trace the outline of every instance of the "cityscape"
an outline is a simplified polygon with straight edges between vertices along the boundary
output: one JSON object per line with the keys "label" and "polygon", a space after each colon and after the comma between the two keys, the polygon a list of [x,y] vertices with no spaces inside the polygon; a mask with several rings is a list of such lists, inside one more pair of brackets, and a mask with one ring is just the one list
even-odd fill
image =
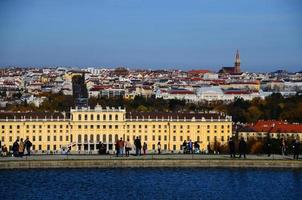
{"label": "cityscape", "polygon": [[0,195],[7,199],[121,199],[121,194],[128,199],[231,199],[235,197],[249,199],[300,199],[302,183],[302,163],[300,155],[302,151],[302,46],[300,21],[302,4],[298,1],[270,0],[265,2],[258,0],[252,2],[232,0],[228,3],[208,0],[200,2],[190,1],[144,2],[139,0],[127,1],[93,1],[85,3],[78,1],[39,1],[31,0],[26,4],[20,1],[0,2],[0,106]]}

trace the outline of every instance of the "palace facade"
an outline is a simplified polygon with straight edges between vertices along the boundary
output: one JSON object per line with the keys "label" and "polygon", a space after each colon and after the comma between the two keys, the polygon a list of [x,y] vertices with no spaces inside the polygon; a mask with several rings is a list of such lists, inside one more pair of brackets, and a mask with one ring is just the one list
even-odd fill
{"label": "palace facade", "polygon": [[147,142],[149,152],[155,150],[158,142],[161,142],[162,149],[168,151],[179,151],[184,140],[190,140],[199,142],[201,150],[205,150],[208,144],[216,141],[222,144],[226,142],[232,135],[232,118],[222,113],[212,112],[205,113],[181,112],[174,113],[170,112],[126,112],[126,110],[121,108],[103,108],[97,105],[94,109],[86,108],[80,108],[71,109],[70,113],[58,112],[0,112],[0,133],[2,144],[6,144],[11,150],[14,141],[18,138],[26,139],[28,137],[33,144],[33,150],[38,153],[47,152],[55,152],[67,146],[72,146],[71,151],[83,151],[88,152],[93,151],[97,151],[97,145],[100,141],[106,144],[108,151],[115,151],[114,143],[121,138],[128,140],[133,144],[135,138],[140,136],[142,143]]}

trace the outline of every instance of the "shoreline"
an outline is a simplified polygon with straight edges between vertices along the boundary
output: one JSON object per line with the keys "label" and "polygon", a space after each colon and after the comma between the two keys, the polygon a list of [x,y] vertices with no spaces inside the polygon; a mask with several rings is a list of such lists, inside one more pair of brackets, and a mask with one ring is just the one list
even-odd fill
{"label": "shoreline", "polygon": [[19,158],[0,159],[0,170],[9,169],[40,169],[73,168],[279,168],[298,169],[302,169],[302,160],[276,159],[258,159],[254,158],[240,159],[232,159],[225,157],[204,159],[187,157],[179,158],[164,157],[160,158],[142,157],[119,158],[113,157],[108,158],[106,157],[93,158],[88,156],[80,158],[77,156],[71,156],[67,157],[61,156],[63,157],[47,158],[41,159],[41,157]]}

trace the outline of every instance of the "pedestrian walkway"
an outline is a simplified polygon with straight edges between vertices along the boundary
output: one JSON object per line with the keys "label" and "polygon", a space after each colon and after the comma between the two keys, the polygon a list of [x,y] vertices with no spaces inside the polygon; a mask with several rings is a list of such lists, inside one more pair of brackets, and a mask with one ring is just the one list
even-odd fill
{"label": "pedestrian walkway", "polygon": [[0,157],[0,161],[21,160],[67,160],[65,159],[72,160],[92,160],[115,159],[121,159],[125,160],[142,159],[148,159],[153,160],[151,159],[180,160],[187,160],[191,159],[194,160],[198,159],[209,160],[291,160],[294,158],[291,156],[284,156],[275,154],[269,157],[266,155],[247,155],[246,159],[242,158],[238,158],[238,154],[236,158],[232,158],[228,155],[215,155],[209,154],[211,155],[201,154],[162,154],[160,155],[156,154],[152,154],[139,156],[131,155],[128,157],[117,157],[114,155],[98,155],[94,154],[90,155],[91,154],[84,155],[86,154],[79,154],[81,155],[76,154],[62,155],[57,154],[55,155],[39,155],[25,156],[21,158],[19,157]]}

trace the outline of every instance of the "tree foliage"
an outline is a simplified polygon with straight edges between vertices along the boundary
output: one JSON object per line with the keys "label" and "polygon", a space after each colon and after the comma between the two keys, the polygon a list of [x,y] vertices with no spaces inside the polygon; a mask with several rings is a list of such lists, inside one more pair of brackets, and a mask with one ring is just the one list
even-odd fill
{"label": "tree foliage", "polygon": [[[149,98],[146,98],[142,96],[137,96],[133,99],[125,99],[121,97],[110,98],[102,97],[97,98],[93,97],[89,99],[88,103],[91,108],[93,108],[98,104],[104,107],[120,107],[125,108],[129,111],[139,111],[143,112],[147,111],[152,112],[170,112],[193,111],[206,111],[215,110],[220,112],[224,112],[232,116],[234,122],[255,122],[261,119],[268,120],[272,119],[281,120],[286,120],[290,122],[295,122],[302,123],[302,96],[300,95],[293,96],[286,98],[279,94],[273,94],[264,99],[256,98],[251,101],[244,100],[239,98],[230,103],[225,103],[221,101],[209,102],[203,102],[193,103],[175,99],[169,100],[165,100],[161,98],[156,98],[153,96]],[[68,112],[70,108],[75,106],[75,102],[74,97],[61,94],[63,93],[55,94],[47,93],[40,95],[46,97],[46,100],[42,103],[40,107],[35,107],[34,105],[25,103],[9,105],[6,109],[16,111],[22,111],[26,110],[31,111],[64,111]]]}

